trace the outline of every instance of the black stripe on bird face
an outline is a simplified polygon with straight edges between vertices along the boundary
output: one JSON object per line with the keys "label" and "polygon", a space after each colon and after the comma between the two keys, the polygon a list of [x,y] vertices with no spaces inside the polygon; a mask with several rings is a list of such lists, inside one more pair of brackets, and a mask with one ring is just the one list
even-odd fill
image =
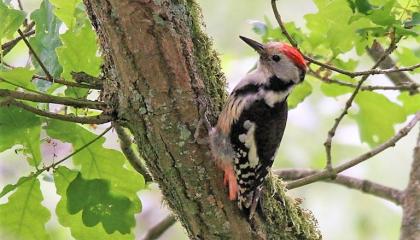
{"label": "black stripe on bird face", "polygon": [[250,94],[257,93],[259,90],[261,86],[260,84],[254,84],[250,83],[252,84],[248,84],[240,88],[235,90],[233,93],[234,96],[242,96]]}
{"label": "black stripe on bird face", "polygon": [[294,85],[293,81],[291,80],[287,81],[279,78],[275,75],[274,75],[269,78],[268,84],[264,86],[264,89],[269,90],[275,91],[276,92],[280,92],[288,90],[290,87]]}

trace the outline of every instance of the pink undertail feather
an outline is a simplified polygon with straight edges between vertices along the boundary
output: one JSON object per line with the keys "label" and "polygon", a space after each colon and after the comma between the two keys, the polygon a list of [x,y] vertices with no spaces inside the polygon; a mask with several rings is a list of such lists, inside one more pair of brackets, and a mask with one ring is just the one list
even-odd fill
{"label": "pink undertail feather", "polygon": [[229,200],[231,200],[232,201],[237,199],[238,187],[236,177],[232,166],[228,166],[224,168],[224,185],[227,186],[228,186],[229,196]]}

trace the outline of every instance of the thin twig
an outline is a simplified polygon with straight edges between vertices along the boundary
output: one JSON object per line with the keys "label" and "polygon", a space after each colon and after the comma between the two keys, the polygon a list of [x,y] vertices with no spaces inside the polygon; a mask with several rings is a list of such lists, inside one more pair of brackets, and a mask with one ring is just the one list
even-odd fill
{"label": "thin twig", "polygon": [[143,240],[153,240],[157,239],[176,222],[176,220],[174,216],[170,215],[168,216],[149,230],[143,238]]}
{"label": "thin twig", "polygon": [[149,172],[140,159],[133,150],[132,147],[132,142],[130,138],[123,127],[118,124],[117,122],[113,122],[113,125],[119,138],[120,142],[120,146],[123,153],[129,162],[132,167],[139,173],[143,176],[146,182],[152,182],[153,180]]}
{"label": "thin twig", "polygon": [[[397,189],[367,180],[355,178],[356,177],[347,176],[342,174],[338,174],[334,180],[328,179],[324,179],[321,181],[342,185],[352,189],[358,190],[362,192],[370,194],[390,201],[398,205],[401,205],[401,203],[403,192]],[[295,180],[315,174],[320,172],[316,170],[300,169],[280,169],[278,170],[274,170],[274,174],[283,179],[287,181]]]}
{"label": "thin twig", "polygon": [[[337,118],[335,119],[334,124],[330,130],[328,131],[327,138],[324,143],[327,159],[326,168],[330,170],[332,169],[332,157],[331,153],[332,143],[333,138],[340,123],[352,105],[355,98],[359,92],[360,88],[361,88],[363,83],[368,79],[369,75],[364,75],[359,81],[356,86],[351,96],[347,101],[343,110]],[[384,52],[383,56],[379,58],[376,62],[371,68],[373,70],[377,68],[384,59],[396,49],[396,44],[397,40],[395,39],[394,35],[391,35],[391,43],[388,49]]]}
{"label": "thin twig", "polygon": [[291,36],[288,32],[284,25],[278,10],[277,8],[276,1],[278,0],[271,0],[271,3],[274,14],[277,21],[283,34],[288,40],[293,47],[297,47],[298,46],[297,43]]}
{"label": "thin twig", "polygon": [[30,51],[40,66],[43,70],[47,77],[49,81],[53,81],[53,77],[52,76],[49,72],[48,70],[42,62],[41,60],[28,41],[23,33],[19,28],[18,31],[19,35],[20,35]]}
{"label": "thin twig", "polygon": [[[361,85],[360,90],[365,91],[386,90],[390,90],[407,91],[411,92],[420,89],[420,84],[415,83],[413,82],[414,83],[401,84],[397,86],[386,86],[374,85],[362,86]],[[355,84],[334,79],[332,79],[327,76],[322,76],[318,71],[314,71],[311,69],[309,69],[309,74],[322,81],[326,83],[331,83],[347,87],[356,88],[358,84]]]}
{"label": "thin twig", "polygon": [[1,102],[0,103],[0,107],[12,105],[21,108],[25,110],[41,116],[65,121],[78,123],[85,124],[103,124],[112,121],[113,119],[112,117],[103,113],[99,115],[82,117],[71,115],[65,115],[44,111],[34,107],[28,105],[22,102],[15,100],[11,98],[5,98],[7,99]]}
{"label": "thin twig", "polygon": [[35,173],[35,175],[39,175],[41,173],[45,171],[50,171],[48,170],[53,169],[58,165],[62,163],[73,156],[89,146],[105,135],[108,132],[112,129],[112,126],[111,126],[106,129],[100,134],[90,141],[81,147],[77,149],[62,159],[54,163],[39,170]]}
{"label": "thin twig", "polygon": [[33,78],[36,79],[34,78],[45,80],[51,82],[60,84],[72,87],[77,87],[82,88],[93,89],[102,90],[102,86],[96,85],[92,85],[84,83],[73,82],[64,80],[65,79],[54,79],[51,81],[46,76],[34,75]]}
{"label": "thin twig", "polygon": [[49,95],[41,95],[16,91],[5,89],[0,89],[0,97],[11,97],[15,99],[25,100],[35,102],[50,103],[61,104],[81,108],[88,108],[102,110],[106,108],[106,104],[102,102],[86,100],[75,99],[66,97],[61,97]]}
{"label": "thin twig", "polygon": [[334,168],[333,167],[331,172],[327,169],[314,174],[291,182],[287,184],[287,188],[291,189],[299,187],[310,184],[317,181],[332,177],[335,174],[339,173],[371,158],[381,152],[395,145],[400,139],[407,135],[412,128],[416,125],[416,123],[420,121],[420,112],[417,112],[415,116],[406,126],[399,130],[397,134],[392,137],[382,144],[368,152],[365,153]]}

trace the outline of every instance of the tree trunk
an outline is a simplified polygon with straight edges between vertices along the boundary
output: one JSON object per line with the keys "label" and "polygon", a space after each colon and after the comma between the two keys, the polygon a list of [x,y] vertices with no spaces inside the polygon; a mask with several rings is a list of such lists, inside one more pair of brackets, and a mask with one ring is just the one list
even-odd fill
{"label": "tree trunk", "polygon": [[420,239],[420,133],[417,140],[416,148],[415,146],[414,150],[413,159],[409,181],[408,185],[404,192],[404,196],[402,204],[403,210],[403,216],[401,230],[400,239],[409,240],[416,240]]}
{"label": "tree trunk", "polygon": [[193,137],[200,111],[203,106],[207,106],[210,120],[214,121],[225,100],[225,82],[216,53],[212,49],[211,41],[202,31],[201,13],[197,4],[192,0],[85,0],[88,12],[99,37],[105,60],[104,70],[108,79],[104,84],[103,95],[108,104],[112,105],[116,114],[123,124],[131,130],[155,182],[159,184],[166,202],[187,231],[191,239],[321,239],[314,219],[310,213],[300,208],[294,200],[285,196],[282,184],[273,180],[264,195],[263,215],[259,215],[250,221],[239,211],[236,203],[228,201],[226,189],[223,185],[223,176],[221,171],[217,170],[210,156],[208,147],[196,144]]}

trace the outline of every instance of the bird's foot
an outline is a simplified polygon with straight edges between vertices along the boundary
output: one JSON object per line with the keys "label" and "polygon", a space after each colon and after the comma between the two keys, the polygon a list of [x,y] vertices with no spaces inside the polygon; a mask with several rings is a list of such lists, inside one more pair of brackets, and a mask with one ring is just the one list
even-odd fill
{"label": "bird's foot", "polygon": [[[207,118],[206,113],[207,115],[207,106],[203,101],[199,101],[199,112],[200,118],[197,124],[194,136],[195,141],[199,144],[202,145],[208,144],[208,133],[211,129],[211,125]],[[206,131],[206,133],[205,134],[201,132],[204,127]]]}

